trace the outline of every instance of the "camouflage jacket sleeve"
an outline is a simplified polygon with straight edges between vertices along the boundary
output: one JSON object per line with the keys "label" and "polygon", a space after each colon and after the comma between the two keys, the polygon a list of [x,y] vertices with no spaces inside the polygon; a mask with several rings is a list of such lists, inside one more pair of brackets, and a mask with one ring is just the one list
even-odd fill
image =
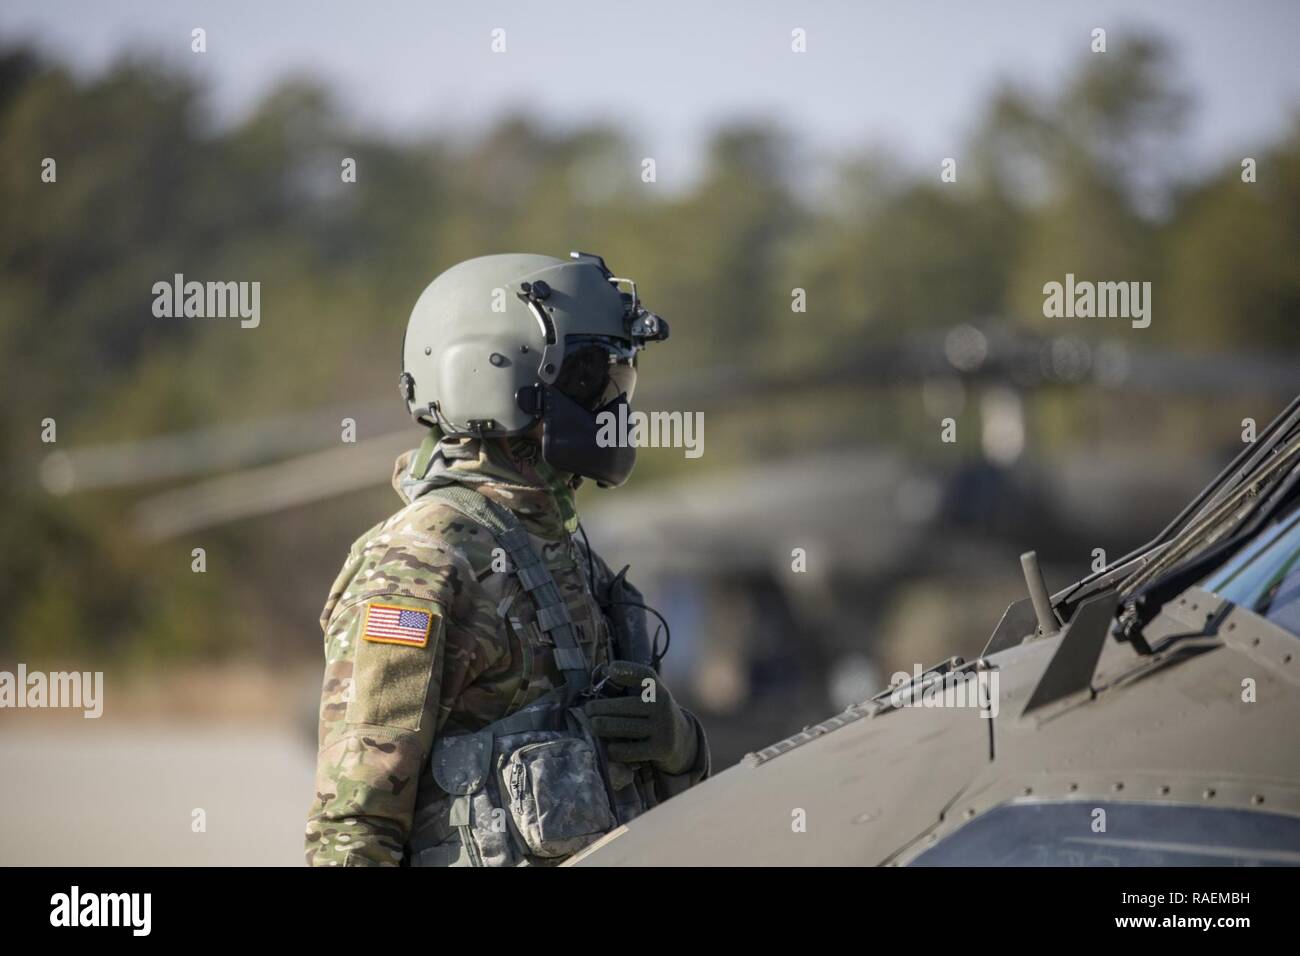
{"label": "camouflage jacket sleeve", "polygon": [[357,543],[335,585],[324,613],[326,667],[322,691],[315,797],[306,829],[306,855],[309,865],[330,866],[399,865],[414,818],[419,775],[453,698],[473,677],[473,664],[447,648],[448,617],[455,615],[457,594],[469,568],[455,549],[434,540],[403,541],[390,534],[372,534]]}

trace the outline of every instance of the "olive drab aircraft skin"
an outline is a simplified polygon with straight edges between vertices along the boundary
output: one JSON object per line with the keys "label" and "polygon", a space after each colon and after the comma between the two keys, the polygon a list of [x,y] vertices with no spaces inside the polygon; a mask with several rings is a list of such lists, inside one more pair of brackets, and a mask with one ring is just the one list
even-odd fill
{"label": "olive drab aircraft skin", "polygon": [[1031,553],[1022,558],[1030,596],[1009,606],[978,661],[949,660],[762,751],[614,832],[568,862],[575,865],[1298,865],[1300,859],[1300,407],[1298,398],[1151,543],[1049,598]]}

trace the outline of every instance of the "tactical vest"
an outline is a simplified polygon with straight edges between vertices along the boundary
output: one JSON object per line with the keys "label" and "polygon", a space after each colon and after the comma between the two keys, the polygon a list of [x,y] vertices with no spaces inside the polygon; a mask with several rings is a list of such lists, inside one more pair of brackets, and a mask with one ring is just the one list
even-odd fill
{"label": "tactical vest", "polygon": [[[581,705],[594,695],[591,668],[579,644],[566,605],[549,570],[530,545],[529,536],[512,512],[464,485],[447,485],[428,491],[490,531],[511,559],[512,570],[535,605],[538,626],[553,639],[555,661],[565,683],[532,703],[474,732],[445,734],[435,738],[427,771],[447,797],[432,809],[445,814],[454,835],[434,845],[414,837],[407,849],[411,866],[480,866],[555,865],[657,803],[652,770],[609,761],[602,741],[595,737]],[[650,645],[640,596],[619,574],[611,584],[609,617],[617,657],[649,664]]]}

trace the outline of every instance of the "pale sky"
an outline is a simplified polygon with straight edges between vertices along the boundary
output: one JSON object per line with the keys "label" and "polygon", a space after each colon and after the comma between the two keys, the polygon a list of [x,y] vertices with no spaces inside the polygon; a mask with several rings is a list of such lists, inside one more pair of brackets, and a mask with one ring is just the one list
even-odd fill
{"label": "pale sky", "polygon": [[[702,134],[721,119],[762,117],[779,121],[800,137],[814,157],[881,142],[908,161],[929,163],[955,153],[989,90],[1004,76],[1054,88],[1066,67],[1087,52],[1093,27],[1106,27],[1112,45],[1136,27],[1151,27],[1172,41],[1196,105],[1182,162],[1189,173],[1242,153],[1274,135],[1300,102],[1300,58],[1295,52],[1300,3],[1293,0],[1001,0],[881,0],[857,2],[588,2],[584,0],[483,0],[479,2],[290,0],[6,0],[0,7],[0,38],[34,38],[90,74],[127,49],[163,57],[208,78],[218,115],[236,118],[285,74],[309,72],[322,77],[356,118],[391,132],[451,134],[489,122],[507,109],[521,108],[563,128],[591,119],[616,120],[658,161],[660,180],[690,176]],[[208,32],[208,53],[199,57],[189,51],[190,30],[198,25]],[[791,29],[807,30],[808,53],[791,53]],[[506,30],[506,54],[490,52],[492,29]]]}

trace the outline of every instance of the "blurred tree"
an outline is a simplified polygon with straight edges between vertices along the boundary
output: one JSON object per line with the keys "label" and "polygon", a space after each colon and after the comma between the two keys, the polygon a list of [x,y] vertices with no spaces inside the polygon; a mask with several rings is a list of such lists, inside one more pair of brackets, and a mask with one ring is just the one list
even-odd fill
{"label": "blurred tree", "polygon": [[1300,242],[1300,116],[1296,117],[1285,140],[1257,156],[1257,181],[1243,182],[1241,165],[1234,165],[1210,181],[1190,189],[1179,204],[1178,215],[1168,231],[1169,280],[1168,311],[1178,317],[1177,336],[1183,341],[1201,348],[1239,347],[1246,342],[1258,348],[1300,349],[1300,265],[1294,253]]}

